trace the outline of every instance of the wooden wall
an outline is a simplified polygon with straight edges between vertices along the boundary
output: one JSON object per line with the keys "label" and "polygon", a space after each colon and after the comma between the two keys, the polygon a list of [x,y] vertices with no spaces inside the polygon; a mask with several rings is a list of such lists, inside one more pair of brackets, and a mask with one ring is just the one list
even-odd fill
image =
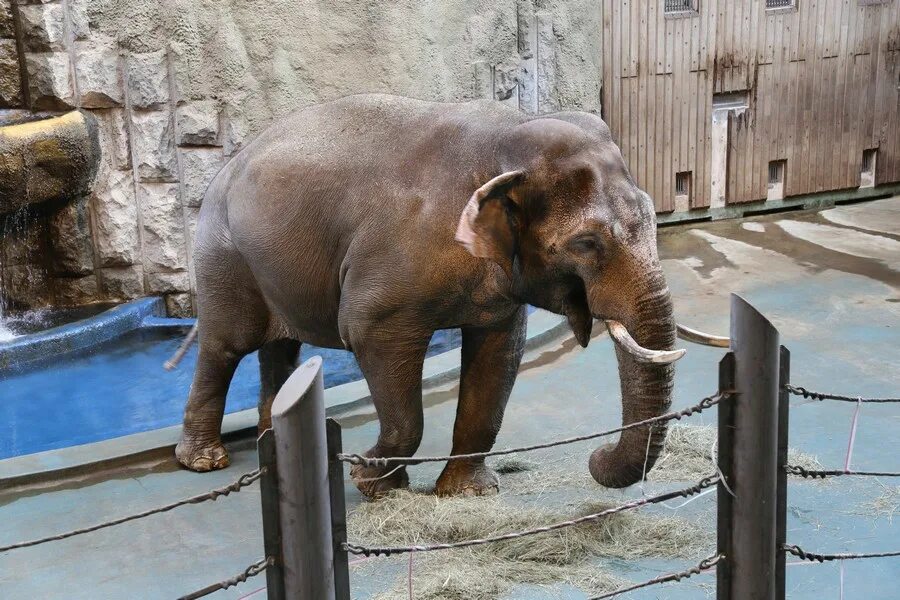
{"label": "wooden wall", "polygon": [[769,160],[786,160],[785,196],[858,187],[863,149],[878,148],[876,183],[900,182],[900,0],[797,0],[796,10],[766,11],[765,0],[700,0],[696,16],[674,18],[663,14],[663,0],[603,0],[603,112],[636,180],[655,200],[659,212],[673,211],[675,173],[692,171],[692,208],[708,207],[710,202],[712,101],[714,93],[747,92],[750,110],[729,120],[727,202],[732,203],[766,199]]}

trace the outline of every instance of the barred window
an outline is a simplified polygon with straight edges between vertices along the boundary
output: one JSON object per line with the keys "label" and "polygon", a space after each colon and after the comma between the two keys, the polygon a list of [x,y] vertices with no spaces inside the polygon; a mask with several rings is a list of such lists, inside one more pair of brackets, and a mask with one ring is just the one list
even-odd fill
{"label": "barred window", "polygon": [[698,4],[699,0],[664,0],[664,12],[667,13],[690,12],[696,12],[698,9]]}
{"label": "barred window", "polygon": [[777,8],[792,7],[796,5],[796,0],[766,0],[766,8]]}
{"label": "barred window", "polygon": [[690,196],[690,188],[692,172],[681,172],[676,174],[675,185],[675,196]]}
{"label": "barred window", "polygon": [[869,173],[874,172],[875,157],[876,155],[877,149],[867,149],[869,150],[864,150],[863,155],[861,167],[861,171],[864,173]]}
{"label": "barred window", "polygon": [[769,169],[768,182],[770,185],[779,184],[784,182],[784,174],[786,162],[785,160],[778,160],[769,162]]}

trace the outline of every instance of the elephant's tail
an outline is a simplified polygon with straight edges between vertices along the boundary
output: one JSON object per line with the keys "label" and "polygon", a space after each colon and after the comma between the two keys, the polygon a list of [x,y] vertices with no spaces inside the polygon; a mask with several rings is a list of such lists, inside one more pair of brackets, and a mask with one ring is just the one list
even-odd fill
{"label": "elephant's tail", "polygon": [[177,366],[187,352],[197,336],[199,321],[197,321],[193,326],[179,347],[171,357],[165,362],[163,366],[165,370],[170,371],[177,367]]}

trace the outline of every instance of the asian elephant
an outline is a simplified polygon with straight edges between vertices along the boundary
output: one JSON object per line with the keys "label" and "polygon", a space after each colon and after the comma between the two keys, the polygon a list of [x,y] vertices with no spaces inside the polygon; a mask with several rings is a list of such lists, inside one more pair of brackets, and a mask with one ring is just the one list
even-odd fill
{"label": "asian elephant", "polygon": [[[673,381],[676,329],[670,296],[656,251],[656,221],[652,200],[636,186],[602,118],[581,111],[528,116],[498,102],[434,103],[384,95],[357,95],[306,108],[270,127],[232,159],[213,180],[202,203],[194,250],[199,312],[199,356],[176,455],[181,464],[200,472],[228,466],[228,456],[219,438],[226,392],[240,358],[259,349],[261,379],[260,428],[269,427],[272,398],[296,365],[301,342],[353,351],[370,388],[381,430],[368,456],[412,456],[423,434],[422,367],[427,346],[435,329],[462,328],[461,379],[452,453],[486,452],[494,444],[523,353],[527,303],[566,316],[577,340],[586,347],[595,319],[607,320],[616,342],[625,424],[657,415],[669,408]],[[603,486],[622,487],[635,483],[654,462],[664,441],[665,427],[627,430],[616,444],[597,448],[589,458],[590,473]],[[480,494],[497,489],[497,478],[481,459],[449,461],[436,483],[438,494]],[[355,466],[350,472],[363,492],[372,496],[408,483],[405,470]]]}

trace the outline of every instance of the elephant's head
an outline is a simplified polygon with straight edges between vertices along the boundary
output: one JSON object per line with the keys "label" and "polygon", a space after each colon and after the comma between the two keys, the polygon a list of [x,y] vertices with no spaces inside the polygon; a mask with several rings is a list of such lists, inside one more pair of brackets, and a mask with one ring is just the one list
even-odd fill
{"label": "elephant's head", "polygon": [[[684,351],[675,351],[676,326],[669,292],[657,253],[655,211],[650,197],[636,186],[602,119],[581,113],[576,124],[555,118],[537,118],[515,127],[498,141],[493,176],[472,195],[459,221],[456,237],[474,256],[490,259],[504,269],[514,298],[565,316],[582,347],[588,345],[594,319],[606,320],[616,344],[623,405],[623,422],[627,424],[659,415],[668,409],[673,385],[673,363]],[[596,449],[590,457],[589,470],[596,481],[607,487],[624,487],[639,481],[645,468],[652,467],[663,446],[665,426],[624,431],[618,443]]]}

